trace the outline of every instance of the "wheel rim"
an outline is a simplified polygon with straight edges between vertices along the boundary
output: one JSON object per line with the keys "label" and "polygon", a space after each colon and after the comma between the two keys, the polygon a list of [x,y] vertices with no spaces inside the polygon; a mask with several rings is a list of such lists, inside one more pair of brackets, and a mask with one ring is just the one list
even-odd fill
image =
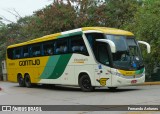
{"label": "wheel rim", "polygon": [[90,80],[87,78],[85,78],[82,82],[82,86],[87,89],[89,89],[91,86]]}

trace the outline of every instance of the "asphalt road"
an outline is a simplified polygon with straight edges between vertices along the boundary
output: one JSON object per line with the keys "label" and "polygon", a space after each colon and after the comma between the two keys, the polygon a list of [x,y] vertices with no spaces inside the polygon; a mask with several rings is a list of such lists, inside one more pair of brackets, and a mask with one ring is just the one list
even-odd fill
{"label": "asphalt road", "polygon": [[[57,86],[52,88],[43,86],[42,85],[36,86],[32,87],[34,88],[19,87],[17,83],[5,82],[0,82],[0,88],[2,88],[2,90],[0,90],[0,105],[160,105],[160,85],[155,85],[135,86],[119,87],[116,91],[112,91],[106,88],[98,88],[93,92],[83,92],[77,87],[71,87]],[[160,113],[160,112],[154,111],[147,112],[143,112],[137,113],[140,111],[133,113],[135,112],[126,112],[110,111],[112,112],[107,112],[107,114],[109,113],[120,114],[118,113],[125,114],[156,114]],[[83,113],[87,114],[106,113],[105,111],[99,111],[101,112],[93,111],[80,111],[76,112],[74,111],[69,112],[71,113],[66,113],[68,114],[73,113],[83,114]],[[67,112],[60,112],[58,110],[58,113],[65,113]],[[11,114],[15,112],[10,112],[10,114]],[[48,111],[44,114],[49,113]],[[17,111],[16,114],[18,114]]]}

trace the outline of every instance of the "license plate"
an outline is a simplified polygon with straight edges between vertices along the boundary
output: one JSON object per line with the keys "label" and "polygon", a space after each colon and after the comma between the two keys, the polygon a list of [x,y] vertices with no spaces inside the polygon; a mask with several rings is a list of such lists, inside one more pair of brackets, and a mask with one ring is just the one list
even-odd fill
{"label": "license plate", "polygon": [[131,83],[133,84],[137,83],[137,80],[132,80]]}

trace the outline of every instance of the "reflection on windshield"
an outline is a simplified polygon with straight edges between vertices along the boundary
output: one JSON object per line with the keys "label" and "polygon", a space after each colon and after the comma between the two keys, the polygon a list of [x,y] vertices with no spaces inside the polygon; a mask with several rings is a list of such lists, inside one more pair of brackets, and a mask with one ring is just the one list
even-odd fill
{"label": "reflection on windshield", "polygon": [[116,35],[118,36],[112,35],[107,35],[107,39],[111,40],[115,43],[116,47],[116,50],[119,51],[126,51],[127,50],[127,46],[126,41],[124,37],[125,36],[120,36]]}
{"label": "reflection on windshield", "polygon": [[106,35],[108,39],[114,42],[116,46],[116,53],[114,53],[112,54],[113,58],[113,62],[114,66],[119,68],[122,69],[139,69],[143,66],[142,64],[142,60],[139,48],[134,38],[129,38],[125,36],[119,35]]}

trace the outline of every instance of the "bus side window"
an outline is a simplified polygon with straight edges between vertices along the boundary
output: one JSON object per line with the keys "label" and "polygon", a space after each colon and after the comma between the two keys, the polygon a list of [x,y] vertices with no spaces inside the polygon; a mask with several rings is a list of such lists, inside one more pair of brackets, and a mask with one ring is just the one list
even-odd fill
{"label": "bus side window", "polygon": [[21,54],[21,48],[17,48],[15,49],[14,58],[16,59],[20,59],[22,57]]}
{"label": "bus side window", "polygon": [[41,45],[34,45],[36,46],[32,46],[32,56],[35,57],[43,55],[41,53]]}
{"label": "bus side window", "polygon": [[88,53],[84,42],[82,37],[81,36],[77,36],[70,39],[70,41],[71,45],[70,43],[71,47],[70,50],[72,53],[76,53],[87,54]]}
{"label": "bus side window", "polygon": [[55,54],[64,54],[68,52],[68,44],[67,39],[62,39],[64,40],[59,39],[61,40],[57,40],[55,44]]}
{"label": "bus side window", "polygon": [[23,53],[22,54],[24,58],[29,57],[29,53],[28,46],[24,47],[23,48]]}
{"label": "bus side window", "polygon": [[93,48],[96,42],[96,39],[105,39],[104,35],[101,33],[87,33],[85,34],[90,45],[93,50]]}
{"label": "bus side window", "polygon": [[7,49],[7,54],[9,59],[14,59],[14,49],[13,48],[9,49],[11,48]]}
{"label": "bus side window", "polygon": [[45,43],[44,42],[43,47],[44,55],[53,55],[54,46],[52,41],[50,44],[49,42]]}

